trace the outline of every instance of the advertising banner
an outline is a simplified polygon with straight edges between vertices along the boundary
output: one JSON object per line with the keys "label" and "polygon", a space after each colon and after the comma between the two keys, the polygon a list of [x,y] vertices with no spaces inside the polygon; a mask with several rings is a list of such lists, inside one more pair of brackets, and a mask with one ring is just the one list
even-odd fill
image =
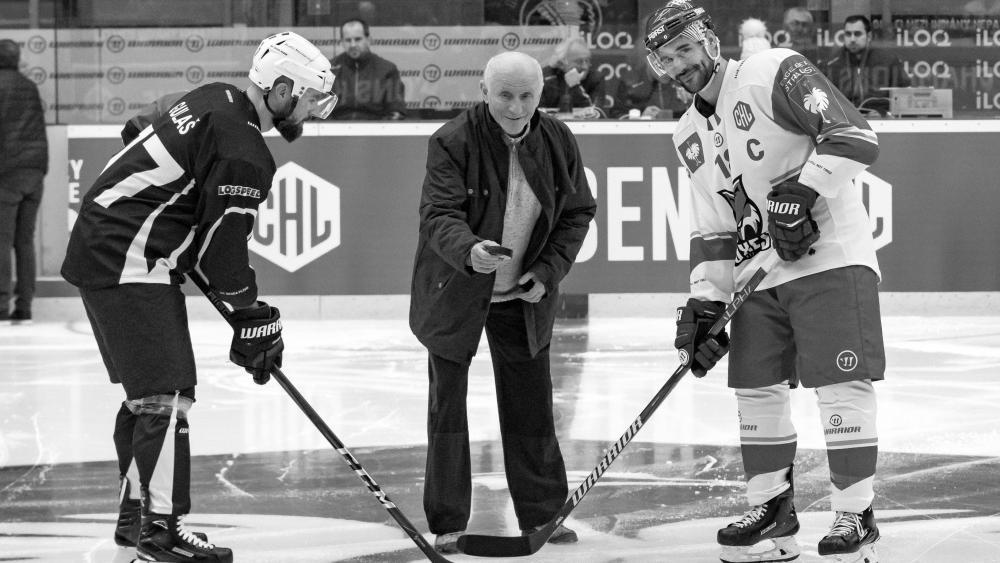
{"label": "advertising banner", "polygon": [[[279,167],[269,199],[261,206],[252,244],[254,266],[272,294],[407,294],[418,228],[418,204],[424,173],[427,139],[437,124],[403,124],[348,131],[337,125],[320,125],[292,146],[275,136],[267,139]],[[1000,245],[1000,222],[973,217],[1000,208],[1000,192],[990,165],[1000,130],[984,127],[982,132],[879,132],[881,154],[877,164],[857,178],[868,208],[883,274],[883,291],[1000,291],[1000,260],[981,251]],[[673,122],[626,124],[572,124],[584,156],[588,181],[600,209],[564,290],[576,293],[687,292],[690,195],[687,177],[670,144]],[[69,205],[71,222],[81,198],[121,142],[115,138],[87,138],[84,126],[69,135]]]}

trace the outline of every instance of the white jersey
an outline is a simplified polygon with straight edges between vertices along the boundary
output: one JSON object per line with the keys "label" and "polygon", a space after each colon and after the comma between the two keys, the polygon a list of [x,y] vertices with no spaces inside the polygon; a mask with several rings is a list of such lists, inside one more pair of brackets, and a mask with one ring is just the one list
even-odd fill
{"label": "white jersey", "polygon": [[811,212],[821,235],[813,245],[815,252],[794,262],[782,262],[758,287],[764,289],[815,273],[850,265],[864,265],[879,273],[869,219],[862,201],[861,189],[852,180],[878,157],[877,137],[860,114],[810,61],[790,49],[770,49],[740,61],[729,60],[715,108],[696,95],[695,102],[680,119],[674,137],[675,148],[691,175],[693,216],[690,260],[692,297],[728,302],[735,287],[743,286],[765,259],[765,251],[772,247],[767,230],[767,193],[780,182],[794,178],[820,194]]}

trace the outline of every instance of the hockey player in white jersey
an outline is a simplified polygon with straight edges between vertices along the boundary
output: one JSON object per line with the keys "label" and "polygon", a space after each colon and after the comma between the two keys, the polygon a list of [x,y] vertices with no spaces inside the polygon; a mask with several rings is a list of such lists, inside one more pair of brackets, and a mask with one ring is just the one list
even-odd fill
{"label": "hockey player in white jersey", "polygon": [[[799,385],[816,390],[825,433],[831,484],[830,503],[835,514],[831,528],[818,544],[819,554],[841,562],[876,562],[873,543],[879,538],[872,507],[877,452],[875,380],[882,380],[885,366],[877,288],[879,272],[868,218],[854,177],[874,161],[878,153],[877,138],[863,118],[806,58],[788,49],[770,49],[740,61],[723,59],[707,11],[686,1],[671,0],[648,19],[645,41],[651,68],[681,83],[696,99],[678,123],[673,142],[692,179],[691,297],[678,311],[676,345],[692,363],[692,372],[700,378],[730,351],[729,386],[735,389],[739,410],[741,445],[750,511],[717,533],[723,562],[789,561],[799,556],[792,470],[797,437],[790,415],[789,391]],[[725,331],[713,339],[706,334],[737,287],[743,285],[772,251],[783,259],[739,310],[731,324],[731,342]]]}

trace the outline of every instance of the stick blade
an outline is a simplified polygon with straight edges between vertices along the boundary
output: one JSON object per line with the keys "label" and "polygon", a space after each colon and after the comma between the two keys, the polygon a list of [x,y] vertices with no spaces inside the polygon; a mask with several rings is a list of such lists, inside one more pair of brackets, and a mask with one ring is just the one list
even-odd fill
{"label": "stick blade", "polygon": [[484,557],[519,557],[533,554],[538,548],[532,549],[532,544],[530,536],[519,536],[515,537],[505,536],[494,536],[475,534],[467,534],[459,537],[457,543],[458,549],[465,554]]}

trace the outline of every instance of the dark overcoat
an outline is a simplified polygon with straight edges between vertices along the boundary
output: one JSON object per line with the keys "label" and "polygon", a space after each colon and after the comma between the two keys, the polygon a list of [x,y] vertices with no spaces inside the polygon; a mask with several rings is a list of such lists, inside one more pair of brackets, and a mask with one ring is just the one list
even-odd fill
{"label": "dark overcoat", "polygon": [[[458,362],[468,362],[476,352],[485,323],[496,275],[477,273],[465,263],[472,247],[481,240],[501,241],[507,195],[509,149],[502,139],[503,131],[489,113],[483,101],[442,126],[429,140],[426,169],[420,206],[420,229],[412,280],[409,321],[412,332],[431,353]],[[550,343],[558,298],[558,285],[569,271],[584,240],[597,206],[588,186],[577,142],[565,124],[536,110],[529,132],[517,148],[517,157],[530,186],[541,205],[541,213],[530,236],[523,263],[525,272],[532,271],[546,288],[546,296],[534,305],[523,300],[530,353],[534,356]]]}

